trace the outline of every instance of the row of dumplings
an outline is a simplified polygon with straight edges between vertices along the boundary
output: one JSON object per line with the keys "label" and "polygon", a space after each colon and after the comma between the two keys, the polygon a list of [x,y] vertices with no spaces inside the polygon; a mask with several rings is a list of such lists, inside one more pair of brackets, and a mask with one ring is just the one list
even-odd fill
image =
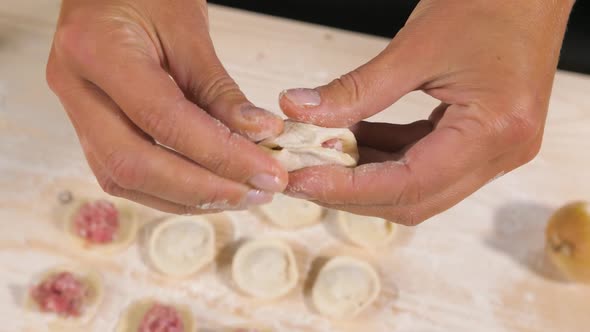
{"label": "row of dumplings", "polygon": [[[217,254],[215,232],[207,216],[173,216],[151,228],[146,244],[147,253],[153,268],[163,275],[174,277],[185,277],[194,274],[214,259]],[[102,253],[118,252],[133,243],[138,230],[138,218],[133,208],[125,203],[114,203],[106,200],[76,199],[69,203],[60,218],[63,230],[76,245],[86,250]],[[231,275],[234,283],[244,293],[255,298],[276,299],[288,293],[295,288],[300,278],[295,256],[289,244],[277,239],[253,239],[240,246],[233,257],[231,267]],[[312,301],[318,312],[330,318],[341,319],[354,317],[374,301],[380,292],[381,284],[376,270],[366,262],[349,256],[337,256],[329,260],[321,269],[315,278],[311,292]],[[76,323],[91,316],[103,293],[99,274],[76,267],[61,267],[48,272],[34,284],[27,298],[27,308],[55,314],[61,321]],[[164,304],[152,299],[144,299],[132,305],[121,318],[117,332],[144,332],[159,331],[157,327],[168,326],[179,332],[193,331],[195,325],[187,309],[176,305]],[[277,195],[273,203],[258,207],[255,212],[267,221],[279,227],[290,229],[311,226],[321,221],[325,213],[324,209],[310,202]],[[372,247],[383,245],[390,241],[394,232],[393,224],[381,219],[361,217],[339,211],[338,222],[340,233],[350,242],[359,246]],[[60,306],[54,304],[61,301],[65,303]]]}

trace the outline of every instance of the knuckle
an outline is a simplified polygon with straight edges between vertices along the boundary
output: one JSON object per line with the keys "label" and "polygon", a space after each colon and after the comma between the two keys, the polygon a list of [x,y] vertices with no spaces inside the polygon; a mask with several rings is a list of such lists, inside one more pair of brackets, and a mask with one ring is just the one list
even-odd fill
{"label": "knuckle", "polygon": [[354,70],[344,75],[343,75],[332,82],[332,84],[341,89],[345,94],[346,98],[345,102],[349,105],[355,104],[357,102],[362,98],[362,81],[361,76],[358,70]]}
{"label": "knuckle", "polygon": [[[521,133],[523,141],[529,141],[533,139],[538,135],[542,128],[541,120],[540,122],[535,115],[531,116],[520,116],[516,118],[515,128]],[[532,112],[527,113],[531,114]]]}
{"label": "knuckle", "polygon": [[223,154],[223,153],[220,155],[217,155],[209,158],[208,167],[211,171],[217,174],[225,174],[228,169],[227,163],[221,155]]}
{"label": "knuckle", "polygon": [[177,125],[178,123],[176,111],[164,112],[162,107],[152,105],[144,108],[144,111],[140,114],[139,119],[140,123],[139,124],[147,133],[153,137],[160,143],[166,146],[173,147],[177,149],[182,149],[178,146],[183,141],[180,137],[182,131],[178,129]]}
{"label": "knuckle", "polygon": [[206,159],[207,167],[212,173],[224,175],[228,171],[229,167],[229,163],[227,160],[225,151],[215,152],[210,154]]}
{"label": "knuckle", "polygon": [[540,117],[541,114],[544,114],[541,103],[534,97],[521,96],[517,101],[512,103],[510,111],[504,113],[503,117],[501,119],[502,127],[500,132],[510,144],[519,144],[529,142],[539,135],[539,133],[542,129],[542,125],[543,121]]}
{"label": "knuckle", "polygon": [[222,205],[227,203],[224,198],[221,192],[217,186],[209,189],[208,192],[202,194],[197,203],[196,206],[205,209],[209,209],[217,205]]}
{"label": "knuckle", "polygon": [[524,149],[522,153],[521,157],[518,161],[519,165],[518,166],[526,164],[534,160],[539,153],[540,152],[542,140],[540,139],[536,139],[532,144],[528,144]]}
{"label": "knuckle", "polygon": [[[130,18],[134,15],[132,6],[120,5],[122,6],[108,6],[102,10],[107,12],[107,15],[97,15],[97,11],[88,6],[83,6],[70,10],[65,14],[61,16],[53,40],[53,46],[58,57],[65,57],[68,61],[79,65],[95,67],[102,64],[97,62],[97,52],[104,58],[112,53],[106,52],[122,47],[128,47],[130,42],[140,40],[143,29]],[[146,56],[143,52],[116,53],[131,58],[135,55]]]}
{"label": "knuckle", "polygon": [[[197,194],[194,196],[187,202],[190,206],[198,208],[206,208],[216,204],[222,202],[223,197],[220,186],[214,185],[209,185],[207,186],[201,187]],[[205,175],[200,178],[200,182],[209,184],[215,183],[215,176],[211,175]],[[191,180],[190,183],[194,183]]]}
{"label": "knuckle", "polygon": [[105,167],[112,180],[118,185],[124,188],[134,190],[139,189],[142,185],[145,178],[141,160],[134,154],[119,150],[114,152],[113,152],[106,158]]}
{"label": "knuckle", "polygon": [[82,55],[89,42],[93,40],[93,39],[87,37],[88,33],[84,28],[88,25],[83,21],[88,20],[83,13],[70,14],[56,30],[53,43],[58,54],[62,54],[69,58],[75,59],[79,59]]}
{"label": "knuckle", "polygon": [[508,115],[509,119],[507,120],[507,124],[504,131],[502,133],[509,142],[513,144],[520,144],[524,143],[529,142],[538,135],[541,125],[532,117],[530,117],[525,114],[518,113],[515,113]]}
{"label": "knuckle", "polygon": [[63,82],[61,70],[58,69],[55,63],[55,61],[51,56],[47,64],[46,69],[45,75],[46,81],[49,87],[54,93],[59,93],[57,92],[63,91]]}
{"label": "knuckle", "polygon": [[117,197],[121,196],[123,189],[114,181],[109,177],[104,177],[106,178],[98,179],[98,181],[100,186],[103,191],[108,194],[113,196],[117,196]]}
{"label": "knuckle", "polygon": [[193,88],[193,94],[196,99],[204,108],[208,108],[218,100],[225,96],[238,94],[241,95],[239,88],[235,82],[222,67],[218,67],[211,70],[208,76],[204,79],[202,83]]}
{"label": "knuckle", "polygon": [[[232,169],[232,163],[230,153],[228,148],[222,148],[210,152],[208,156],[205,158],[208,169],[214,173],[224,175],[229,174]],[[219,146],[229,147],[235,145],[238,135],[229,131],[229,129],[224,129],[223,134],[219,136],[220,142]]]}

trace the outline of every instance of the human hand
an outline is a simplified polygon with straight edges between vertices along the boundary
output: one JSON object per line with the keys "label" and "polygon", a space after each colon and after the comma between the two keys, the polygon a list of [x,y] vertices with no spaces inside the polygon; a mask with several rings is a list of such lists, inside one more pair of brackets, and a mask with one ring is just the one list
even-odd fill
{"label": "human hand", "polygon": [[64,0],[47,68],[47,79],[51,88],[59,97],[75,128],[89,164],[102,188],[108,193],[127,198],[164,211],[187,214],[246,207],[271,201],[273,192],[282,191],[287,184],[287,173],[278,163],[252,142],[281,133],[284,122],[278,117],[251,104],[226,72],[215,53],[208,29],[206,0],[100,0]]}
{"label": "human hand", "polygon": [[[402,29],[383,52],[366,64],[327,85],[312,89],[295,89],[286,91],[280,98],[280,105],[286,115],[296,120],[327,127],[353,127],[360,145],[368,147],[370,152],[361,153],[362,158],[380,163],[369,163],[350,169],[334,166],[311,167],[291,173],[287,194],[312,200],[322,205],[355,213],[382,217],[405,225],[414,225],[453,206],[497,176],[513,170],[534,158],[540,148],[552,85],[564,33],[573,0],[551,1],[538,0],[518,1],[503,1],[422,0]],[[413,90],[420,90],[441,101],[428,120],[408,125],[380,124],[359,121],[379,112]]]}

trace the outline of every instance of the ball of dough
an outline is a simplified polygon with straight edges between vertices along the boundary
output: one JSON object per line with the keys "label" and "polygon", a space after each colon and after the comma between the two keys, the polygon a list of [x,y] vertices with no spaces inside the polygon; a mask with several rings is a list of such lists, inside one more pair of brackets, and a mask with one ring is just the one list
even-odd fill
{"label": "ball of dough", "polygon": [[235,283],[242,291],[251,296],[264,299],[272,299],[277,298],[286,294],[296,286],[299,274],[294,254],[289,245],[279,240],[251,240],[240,247],[233,258],[232,269],[232,276]]}
{"label": "ball of dough", "polygon": [[149,256],[151,261],[156,269],[166,275],[177,277],[182,277],[190,275],[196,272],[208,263],[212,261],[215,255],[215,233],[213,228],[206,218],[201,216],[179,216],[170,218],[156,226],[151,233],[148,246]]}
{"label": "ball of dough", "polygon": [[280,194],[276,194],[272,202],[258,207],[258,209],[265,219],[271,223],[283,228],[298,228],[312,225],[318,223],[324,215],[324,209],[320,206],[314,203],[304,200],[293,198]]}
{"label": "ball of dough", "polygon": [[338,211],[338,222],[340,233],[352,243],[361,247],[370,248],[376,248],[390,243],[395,233],[395,224],[391,222],[381,218],[357,215],[343,211]]}
{"label": "ball of dough", "polygon": [[546,229],[546,246],[548,255],[553,263],[570,279],[579,282],[590,283],[590,202],[574,202],[563,207],[556,211],[550,219]]}
{"label": "ball of dough", "polygon": [[346,319],[355,317],[374,301],[377,297],[381,288],[380,280],[377,273],[373,267],[366,262],[351,257],[342,256],[333,258],[322,267],[314,283],[312,290],[312,300],[318,312],[327,317],[335,319]]}

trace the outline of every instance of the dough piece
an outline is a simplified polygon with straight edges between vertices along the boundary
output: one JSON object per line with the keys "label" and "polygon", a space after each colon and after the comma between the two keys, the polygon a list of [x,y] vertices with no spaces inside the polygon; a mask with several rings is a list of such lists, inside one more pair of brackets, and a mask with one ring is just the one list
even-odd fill
{"label": "dough piece", "polygon": [[282,134],[276,137],[263,140],[259,145],[268,149],[271,155],[279,161],[289,172],[307,167],[321,165],[340,165],[350,167],[356,166],[359,158],[356,139],[353,133],[348,128],[326,128],[287,120]]}
{"label": "dough piece", "polygon": [[314,203],[305,200],[293,198],[280,194],[276,194],[272,202],[268,204],[262,205],[257,208],[264,217],[271,223],[283,228],[298,228],[312,225],[318,223],[321,219],[325,211],[322,207]]}
{"label": "dough piece", "polygon": [[101,254],[111,254],[122,251],[128,247],[135,240],[138,228],[138,224],[137,215],[134,210],[129,204],[122,202],[107,201],[114,205],[118,214],[118,227],[113,237],[112,241],[101,243],[92,242],[78,234],[76,226],[76,218],[80,210],[83,206],[102,201],[97,199],[85,198],[73,200],[67,208],[63,217],[63,223],[64,231],[76,247]]}
{"label": "dough piece", "polygon": [[176,277],[184,277],[192,274],[196,272],[208,263],[212,261],[215,255],[215,233],[213,228],[205,217],[197,216],[177,216],[169,219],[156,226],[151,233],[148,243],[148,250],[150,259],[156,269],[163,274]]}
{"label": "dough piece", "polygon": [[332,259],[323,266],[318,275],[312,289],[312,300],[316,308],[322,315],[336,319],[346,319],[355,317],[375,300],[379,293],[381,288],[380,280],[377,273],[373,267],[365,262],[351,257],[339,256]]}
{"label": "dough piece", "polygon": [[367,248],[374,248],[388,244],[392,239],[395,233],[395,224],[382,218],[363,216],[358,215],[342,211],[338,211],[338,222],[340,233],[351,242],[356,245]]}
{"label": "dough piece", "polygon": [[[56,318],[48,325],[58,328],[61,326],[75,326],[84,325],[94,317],[100,304],[102,303],[104,295],[104,289],[101,276],[95,271],[79,266],[70,265],[72,266],[64,266],[56,267],[42,273],[39,277],[34,280],[27,293],[24,302],[24,306],[27,311],[46,314]],[[42,283],[64,272],[73,275],[76,280],[81,283],[85,290],[85,295],[78,316],[62,316],[52,312],[42,310],[38,303],[33,297],[32,290]],[[64,285],[60,288],[68,289],[69,285]]]}
{"label": "dough piece", "polygon": [[294,254],[289,246],[284,242],[277,240],[252,240],[240,247],[234,257],[232,265],[232,275],[235,282],[240,289],[249,295],[257,298],[270,299],[277,298],[286,294],[296,286],[299,276]]}
{"label": "dough piece", "polygon": [[117,332],[138,332],[146,314],[152,309],[154,305],[163,305],[174,308],[180,317],[184,328],[184,332],[197,332],[196,323],[189,309],[185,306],[174,304],[164,304],[153,299],[145,299],[132,303],[122,315],[115,330]]}

